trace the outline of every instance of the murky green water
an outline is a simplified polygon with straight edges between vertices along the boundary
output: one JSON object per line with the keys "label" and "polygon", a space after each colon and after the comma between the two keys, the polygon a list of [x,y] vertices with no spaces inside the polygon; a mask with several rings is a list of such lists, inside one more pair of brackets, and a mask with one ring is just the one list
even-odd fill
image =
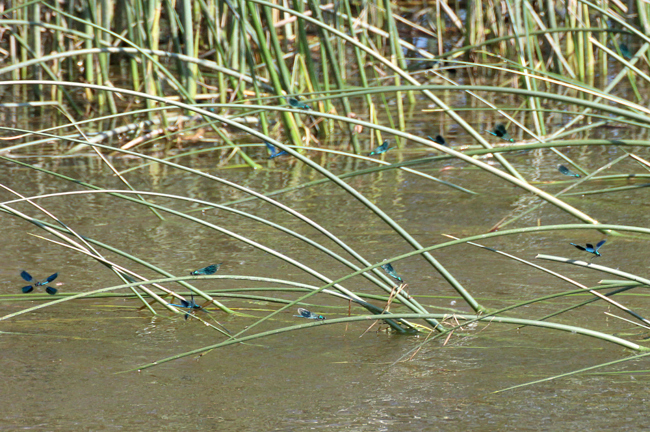
{"label": "murky green water", "polygon": [[[1,322],[0,331],[22,334],[0,334],[2,378],[0,430],[179,430],[288,431],[319,430],[362,431],[481,430],[644,430],[650,426],[644,412],[649,386],[646,373],[580,375],[497,394],[496,390],[628,356],[633,353],[614,345],[570,333],[483,323],[452,336],[444,347],[439,340],[425,346],[412,361],[389,366],[423,339],[370,332],[359,338],[369,324],[327,325],[216,350],[200,358],[188,357],[139,372],[119,373],[161,358],[219,342],[223,338],[197,321],[164,312],[158,318],[138,309],[138,300],[111,298],[73,301]],[[267,254],[215,232],[172,217],[161,223],[145,209],[109,197],[94,195],[43,200],[38,202],[79,232],[122,249],[179,275],[214,262],[224,262],[219,273],[286,278],[316,285],[316,280]],[[461,236],[484,232],[513,209],[531,202],[530,196],[464,164],[444,162],[426,167],[427,172],[481,193],[472,197],[408,174],[391,172],[350,179],[348,183],[363,192],[426,246],[444,241],[443,233]],[[23,284],[18,273],[24,268],[41,278],[59,270],[60,292],[83,292],[119,283],[102,264],[27,234],[43,232],[21,221],[4,215],[1,278],[2,294],[16,294]],[[456,246],[434,254],[483,305],[494,308],[572,288],[568,284],[496,255],[470,246]],[[373,262],[411,250],[361,205],[332,185],[282,195],[279,199],[337,234]],[[344,276],[345,270],[295,240],[227,212],[210,210],[201,216],[312,265],[330,276]],[[164,168],[130,175],[134,187],[222,202],[245,196],[224,186]],[[415,257],[395,264],[409,284],[410,292],[432,311],[469,311],[457,295],[421,258]],[[568,242],[593,242],[601,237],[597,232],[566,232],[500,237],[484,243],[532,261],[537,252],[583,258]],[[604,222],[647,226],[647,193],[643,190],[615,195],[571,199],[571,203]],[[217,171],[211,158],[198,159],[193,165],[263,192],[314,179],[313,175],[280,160],[275,171]],[[649,254],[647,242],[625,238],[610,238],[598,263],[646,276]],[[635,340],[644,336],[637,328],[603,314],[615,311],[599,302],[555,319]],[[6,167],[0,175],[1,182],[27,196],[75,187],[23,169]],[[528,179],[558,180],[555,159],[528,154],[510,158]],[[256,201],[237,207],[264,216],[332,246],[312,229],[289,219],[285,213]],[[569,217],[548,206],[526,217],[519,226],[572,222]],[[96,163],[67,165],[46,160],[42,163],[68,175],[87,179],[97,175]],[[279,307],[271,303],[221,299],[228,306],[260,317]],[[514,312],[510,315],[538,317],[579,300],[554,300]],[[604,276],[595,272],[541,262],[590,286]],[[345,316],[348,305],[320,296],[314,303],[323,305],[317,312],[332,318]],[[641,289],[618,299],[644,316],[649,308]],[[210,290],[263,285],[238,281],[198,281],[197,287]],[[230,330],[240,330],[254,322],[251,318],[229,317],[213,312]],[[592,157],[596,167],[617,154],[609,147],[600,154],[582,155],[585,166]],[[268,329],[296,322],[293,309],[262,327]],[[647,361],[637,361],[602,370],[647,370]],[[0,303],[2,315],[30,306],[30,302]],[[351,169],[349,162],[331,157],[329,168]],[[123,188],[104,173],[102,186]],[[359,292],[370,289],[366,282],[350,283]],[[630,163],[617,168],[619,172],[639,170]],[[133,268],[123,259],[107,253],[107,257]],[[36,216],[28,205],[14,206]],[[393,152],[386,159],[400,159],[400,152]]]}

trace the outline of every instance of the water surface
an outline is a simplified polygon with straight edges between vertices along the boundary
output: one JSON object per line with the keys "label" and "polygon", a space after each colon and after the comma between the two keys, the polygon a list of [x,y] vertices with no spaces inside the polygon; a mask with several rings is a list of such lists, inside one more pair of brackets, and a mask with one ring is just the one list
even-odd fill
{"label": "water surface", "polygon": [[[420,337],[407,337],[372,331],[360,338],[369,323],[321,326],[216,350],[198,359],[194,355],[139,372],[123,372],[165,357],[220,342],[224,338],[197,321],[163,311],[152,317],[134,298],[80,299],[1,322],[0,331],[18,333],[0,335],[3,385],[1,430],[202,430],[281,431],[326,430],[356,431],[487,430],[642,430],[650,426],[644,412],[648,390],[646,373],[580,375],[497,394],[496,390],[632,355],[621,347],[574,334],[482,323],[454,334],[444,347],[440,339],[425,346],[412,361],[390,365],[424,340]],[[145,209],[104,195],[47,199],[38,202],[79,232],[117,247],[180,276],[212,263],[223,262],[219,274],[266,276],[318,284],[314,278],[264,252],[213,231],[170,216],[161,222]],[[426,246],[445,241],[443,233],[461,236],[485,232],[510,211],[534,202],[529,195],[456,161],[422,166],[423,171],[479,192],[473,197],[405,173],[387,172],[348,180]],[[117,284],[115,276],[99,263],[29,235],[43,232],[15,218],[3,217],[2,294],[19,293],[23,268],[39,278],[58,271],[59,292],[83,292]],[[484,306],[494,308],[572,288],[568,284],[484,250],[464,244],[433,253]],[[324,225],[374,263],[412,249],[358,202],[334,186],[328,185],[279,196],[279,200]],[[333,278],[348,274],[346,269],[292,238],[222,210],[194,214],[297,258]],[[461,299],[421,257],[394,263],[396,270],[409,284],[409,292],[432,311],[471,312]],[[159,172],[141,171],[128,176],[136,188],[223,202],[246,196],[216,183],[165,168]],[[563,231],[495,238],[483,243],[532,261],[538,252],[587,259],[568,242],[597,242],[600,233]],[[644,191],[601,197],[572,198],[570,202],[601,221],[642,225],[647,219]],[[196,161],[199,167],[262,192],[312,180],[312,175],[287,161],[275,161],[276,170],[259,172],[218,170],[209,156]],[[638,341],[644,334],[635,327],[605,315],[605,311],[621,313],[599,302],[554,319]],[[649,256],[646,242],[629,238],[609,239],[597,263],[644,275]],[[9,167],[2,173],[2,182],[26,196],[77,187],[22,169]],[[561,180],[553,159],[522,154],[510,159],[527,178],[543,181]],[[321,235],[267,204],[249,201],[236,207],[271,219],[336,248]],[[573,222],[568,216],[547,205],[523,219],[518,226]],[[271,302],[218,299],[235,310],[261,317],[280,307]],[[346,316],[347,304],[319,295],[308,309],[331,318]],[[551,301],[513,312],[511,316],[540,316],[586,298]],[[605,275],[572,267],[542,263],[591,286]],[[197,287],[208,290],[266,285],[237,281],[195,281]],[[98,169],[79,163],[55,168],[71,177],[86,178]],[[618,299],[644,315],[648,303],[639,290]],[[301,322],[290,309],[262,326],[262,330]],[[236,332],[253,323],[253,319],[212,314]],[[599,155],[571,155],[585,162],[617,157],[611,147]],[[26,302],[2,302],[0,312],[4,315],[32,305]],[[374,288],[358,277],[346,283],[353,290],[369,292]],[[644,360],[602,370],[645,370]],[[107,252],[106,256],[152,277],[156,275]],[[348,161],[332,158],[328,167],[351,169]],[[25,203],[15,208],[43,217]],[[399,160],[407,155],[394,150],[386,156]],[[182,210],[189,205],[159,200]]]}

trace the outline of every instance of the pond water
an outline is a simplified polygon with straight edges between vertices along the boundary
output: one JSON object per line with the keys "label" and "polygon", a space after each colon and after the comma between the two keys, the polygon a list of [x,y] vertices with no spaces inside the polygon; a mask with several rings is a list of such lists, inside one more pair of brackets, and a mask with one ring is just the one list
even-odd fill
{"label": "pond water", "polygon": [[[425,345],[411,361],[391,364],[420,344],[425,337],[401,336],[372,330],[362,336],[369,323],[323,325],[215,350],[199,358],[190,356],[141,371],[125,372],[150,362],[222,341],[224,337],[197,321],[163,311],[153,317],[133,298],[110,297],[70,301],[0,322],[0,351],[2,371],[0,430],[186,430],[285,431],[324,430],[353,431],[518,430],[636,430],[650,428],[644,409],[648,393],[647,361],[642,360],[496,394],[497,390],[633,355],[631,351],[583,335],[483,322],[452,335],[445,345],[439,339]],[[260,276],[320,284],[300,270],[246,244],[170,215],[162,222],[146,209],[108,196],[88,195],[40,200],[40,204],[83,235],[97,239],[179,275],[215,262],[223,262],[219,274]],[[419,167],[425,172],[478,192],[474,197],[410,174],[392,171],[347,180],[403,226],[424,246],[445,241],[444,233],[461,236],[483,233],[510,212],[535,202],[529,195],[461,162],[442,162]],[[46,299],[41,287],[31,303],[6,301],[24,285],[18,274],[24,269],[40,278],[59,271],[55,286],[63,293],[90,291],[120,283],[106,267],[84,256],[30,235],[44,232],[19,219],[4,215],[0,314],[4,316]],[[433,254],[482,305],[493,309],[569,289],[573,286],[490,252],[467,245],[443,249]],[[410,251],[410,247],[364,207],[335,186],[326,185],[281,195],[278,200],[320,223],[374,263]],[[246,236],[308,264],[335,279],[348,271],[305,244],[251,221],[220,210],[193,214]],[[178,171],[164,168],[135,171],[127,176],[135,188],[224,202],[246,196],[222,185]],[[493,238],[483,243],[532,261],[537,253],[589,258],[568,243],[597,242],[603,235],[594,231],[561,231]],[[462,300],[420,256],[394,264],[419,302],[433,312],[471,312]],[[215,169],[217,161],[205,156],[182,162],[262,192],[319,178],[286,158],[272,162],[274,169],[257,172]],[[647,192],[643,189],[611,195],[568,199],[570,203],[603,222],[647,226]],[[622,313],[598,302],[553,319],[557,322],[585,327],[641,342],[644,332],[603,312]],[[644,240],[627,237],[609,238],[597,263],[645,276],[650,253]],[[27,169],[6,165],[0,173],[1,183],[27,196],[63,190],[76,190],[74,186]],[[35,160],[45,167],[79,179],[100,179],[103,187],[124,188],[93,159]],[[542,181],[566,180],[556,170],[558,161],[547,154],[529,153],[508,158],[527,178]],[[249,201],[236,207],[266,217],[335,248],[318,233],[266,204]],[[280,307],[276,303],[215,297],[238,312],[261,317]],[[509,316],[537,318],[588,297],[547,301],[511,312]],[[522,219],[518,226],[575,222],[548,204]],[[535,261],[592,287],[606,275],[570,266]],[[309,309],[332,318],[347,316],[348,303],[318,295]],[[610,146],[587,154],[571,149],[571,155],[592,170],[621,154]],[[198,288],[210,291],[266,285],[232,280],[194,281]],[[650,309],[643,290],[637,289],[616,298],[642,315]],[[227,317],[213,308],[210,313],[230,329],[237,332],[256,321],[248,316]],[[321,162],[336,172],[363,167],[367,164],[324,155]],[[271,319],[260,331],[296,323],[294,308]],[[372,292],[369,283],[355,277],[345,285],[356,291]],[[415,157],[407,152],[393,151],[384,156],[391,161]],[[618,164],[615,172],[639,172],[635,164]],[[178,209],[190,209],[190,204],[151,199]],[[40,213],[23,203],[13,207],[40,218]],[[133,264],[106,251],[109,258],[132,269]],[[118,170],[136,162],[115,159]],[[155,273],[135,266],[143,275],[154,278]],[[565,185],[547,185],[548,190],[558,191]],[[628,371],[614,376],[599,372]]]}

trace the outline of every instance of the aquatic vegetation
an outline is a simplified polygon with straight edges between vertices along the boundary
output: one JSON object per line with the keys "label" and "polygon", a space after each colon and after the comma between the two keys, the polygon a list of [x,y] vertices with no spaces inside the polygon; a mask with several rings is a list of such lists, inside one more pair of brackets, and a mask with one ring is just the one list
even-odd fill
{"label": "aquatic vegetation", "polygon": [[[28,5],[17,5],[5,13],[12,24],[0,24],[0,72],[7,78],[1,98],[12,122],[4,128],[2,162],[35,175],[13,193],[21,205],[35,204],[29,197],[43,198],[35,216],[5,205],[4,215],[61,236],[67,253],[78,253],[118,278],[117,292],[152,314],[169,313],[172,306],[187,309],[186,318],[199,307],[191,297],[177,304],[167,303],[173,298],[198,293],[232,318],[242,329],[235,337],[221,332],[225,344],[236,343],[256,331],[257,324],[279,325],[274,314],[294,310],[295,305],[326,298],[327,307],[345,307],[330,323],[370,314],[399,334],[450,334],[456,323],[441,322],[447,315],[430,313],[429,301],[420,303],[432,288],[424,282],[436,277],[471,313],[465,317],[478,322],[496,310],[491,296],[475,297],[471,277],[483,262],[478,256],[450,270],[437,254],[453,246],[491,237],[530,235],[548,231],[592,229],[611,236],[622,232],[646,233],[644,227],[604,226],[588,212],[605,208],[570,199],[556,184],[584,187],[586,182],[544,182],[539,173],[555,166],[559,154],[566,164],[604,183],[624,179],[632,184],[646,174],[615,165],[624,159],[647,166],[643,152],[632,152],[631,147],[647,147],[647,139],[633,140],[650,126],[650,111],[639,102],[650,87],[646,75],[630,73],[630,64],[646,70],[644,46],[650,39],[620,17],[619,5],[557,4],[563,15],[531,2],[523,19],[508,1],[498,8],[474,3],[481,13],[456,14],[453,10],[413,14],[396,4],[375,4],[359,29],[360,9],[344,1],[338,9],[295,3],[295,10],[260,0],[236,8],[228,3],[184,3],[185,17],[173,6],[160,13],[154,26],[127,13],[120,28],[102,28],[113,23],[101,20],[95,4],[80,0],[69,5],[73,9],[89,12],[76,17],[59,8],[58,2],[43,3],[36,18]],[[59,189],[61,201],[69,194],[102,196],[145,209],[162,226],[168,216],[182,220],[185,236],[201,235],[189,247],[183,238],[169,238],[155,253],[139,249],[138,256],[92,237],[61,210],[55,216],[49,209],[42,185]],[[242,274],[225,275],[216,284],[188,276],[174,277],[168,269],[179,264],[213,258],[212,249],[192,255],[198,246],[235,252]],[[484,202],[508,202],[507,208],[468,210],[468,201],[449,197],[438,189],[450,187],[450,193],[495,195]],[[279,170],[274,163],[260,164],[260,142],[265,142],[269,160],[288,154],[268,141],[309,149],[295,154]],[[91,150],[108,174],[69,173],[62,162],[83,164]],[[34,126],[25,108],[47,110],[55,106],[54,125]],[[410,271],[408,291],[393,266],[404,260],[422,260],[417,272]],[[38,285],[53,295],[58,291],[49,285],[58,274],[38,283],[26,271],[20,276],[31,284],[21,290],[30,294]],[[383,158],[367,159],[368,145],[389,135],[397,147],[389,147],[388,139],[368,153],[377,156],[399,147],[387,163]],[[550,219],[542,206],[550,203],[570,226],[542,226]],[[430,148],[449,145],[443,136],[427,137],[436,130],[453,137],[454,149],[431,156]],[[464,239],[438,244],[437,236],[453,230],[467,229]],[[530,318],[526,325],[547,324],[531,311],[526,318],[513,318],[494,312],[494,322]],[[115,237],[148,243],[115,222]],[[575,22],[576,13],[600,17],[587,30]],[[435,33],[409,41],[399,35],[435,27]],[[604,240],[595,245],[569,244],[598,257]],[[190,276],[215,275],[220,263],[191,271]],[[114,262],[94,249],[99,243],[128,264]],[[172,184],[179,169],[188,188],[178,193]],[[495,145],[480,125],[497,125],[487,133],[513,145]],[[299,319],[326,319],[303,308],[299,308]],[[631,349],[640,349],[634,342],[599,336]],[[113,214],[113,204],[101,204],[100,215]],[[581,177],[561,164],[559,173],[576,178]],[[396,13],[411,15],[395,25]],[[481,253],[506,253],[486,246]],[[210,285],[214,291],[200,291],[194,286]],[[145,275],[156,274],[165,282],[152,281]],[[519,308],[515,299],[497,300]],[[149,10],[136,0],[134,10]],[[583,191],[616,194],[619,190]],[[112,287],[90,288],[88,291],[111,290]],[[440,173],[458,184],[435,177]],[[604,85],[594,77],[608,77]],[[633,58],[629,47],[639,47]]]}

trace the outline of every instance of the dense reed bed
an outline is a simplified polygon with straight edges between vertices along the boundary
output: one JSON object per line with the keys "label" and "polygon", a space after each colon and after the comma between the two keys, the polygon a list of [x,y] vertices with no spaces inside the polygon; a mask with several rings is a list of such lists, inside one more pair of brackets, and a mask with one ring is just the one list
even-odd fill
{"label": "dense reed bed", "polygon": [[[115,292],[135,297],[153,314],[173,313],[200,320],[223,336],[216,344],[156,362],[162,362],[261,337],[319,325],[381,318],[397,334],[431,333],[430,342],[468,328],[466,324],[443,324],[449,314],[433,313],[417,299],[417,287],[407,288],[398,269],[400,261],[419,256],[442,277],[474,313],[455,314],[459,320],[529,325],[587,335],[640,351],[648,349],[633,341],[586,328],[509,314],[515,309],[548,299],[540,298],[497,309],[482,305],[435,257],[435,252],[454,245],[512,235],[564,230],[590,230],[595,235],[647,237],[650,227],[616,223],[602,224],[567,198],[573,193],[608,194],[648,186],[641,184],[586,190],[582,186],[613,183],[630,175],[614,171],[619,163],[632,161],[640,169],[635,178],[645,178],[650,165],[644,157],[650,110],[646,106],[648,83],[648,4],[644,2],[553,2],[503,1],[396,3],[227,1],[133,2],[16,2],[0,11],[0,104],[4,117],[0,158],[5,165],[23,167],[76,188],[32,196],[8,187],[0,207],[5,215],[35,225],[65,253],[79,253],[113,271],[124,283],[81,293],[59,293],[57,299],[7,315],[2,320],[63,302]],[[321,282],[318,286],[291,279],[277,280],[259,274],[223,275],[208,270],[183,278],[151,263],[147,256],[136,256],[76,230],[65,219],[48,211],[47,199],[98,193],[151,210],[151,218],[176,218],[263,251]],[[535,197],[515,211],[504,210],[502,220],[473,235],[433,245],[424,243],[347,180],[397,169],[463,195],[490,193],[477,185],[461,185],[432,176],[427,168],[448,160],[476,168]],[[343,240],[335,227],[313,220],[281,201],[285,193],[333,184],[368,210],[369,217],[382,221],[413,250],[376,263],[367,247]],[[198,279],[227,279],[279,284],[256,298],[279,305],[273,312],[237,331],[228,331],[213,317],[192,312],[206,307],[231,315],[233,303],[251,300],[247,288],[228,293],[200,290],[191,282]],[[236,201],[216,202],[132,186],[130,176],[154,165],[184,171],[200,182],[217,183],[247,196]],[[230,212],[307,243],[314,252],[347,268],[348,274],[338,278],[317,263],[294,257],[285,243],[263,243],[194,214],[198,208]],[[317,178],[265,194],[228,179],[226,169],[264,170],[281,161],[288,170],[309,170]],[[631,287],[618,280],[603,287],[587,287],[562,274],[554,274],[645,325],[650,322],[637,312],[611,299],[617,291],[650,284],[645,277],[588,262],[540,255],[544,259],[611,273],[637,284]],[[321,320],[319,315],[300,314],[311,321],[257,332],[256,327],[285,311],[312,304],[322,297],[350,308],[349,317]],[[558,193],[528,178],[510,159],[524,151],[560,166],[570,186]],[[106,178],[74,178],[39,165],[24,156],[84,158],[89,150],[105,165]],[[237,205],[250,200],[262,201],[318,233],[321,242]],[[565,224],[531,226],[525,217],[548,203],[564,214]],[[620,149],[618,158],[601,157],[590,168],[571,158],[569,149],[579,148],[586,153],[603,147]],[[218,159],[218,175],[197,168],[185,161],[206,153]],[[363,161],[365,168],[342,171],[330,168],[323,158]],[[440,126],[413,127],[412,110],[423,111]],[[115,157],[135,158],[140,162],[123,170],[115,166]],[[356,291],[356,279],[364,277],[376,292]],[[549,270],[489,247],[540,272]],[[160,279],[145,278],[138,269],[159,273]],[[387,163],[389,154],[415,155]],[[106,187],[115,175],[124,187]],[[595,254],[598,247],[586,245],[581,250]],[[276,293],[296,292],[292,301]],[[131,266],[120,265],[112,256],[131,262]],[[17,210],[19,204],[29,203],[30,211]]]}

